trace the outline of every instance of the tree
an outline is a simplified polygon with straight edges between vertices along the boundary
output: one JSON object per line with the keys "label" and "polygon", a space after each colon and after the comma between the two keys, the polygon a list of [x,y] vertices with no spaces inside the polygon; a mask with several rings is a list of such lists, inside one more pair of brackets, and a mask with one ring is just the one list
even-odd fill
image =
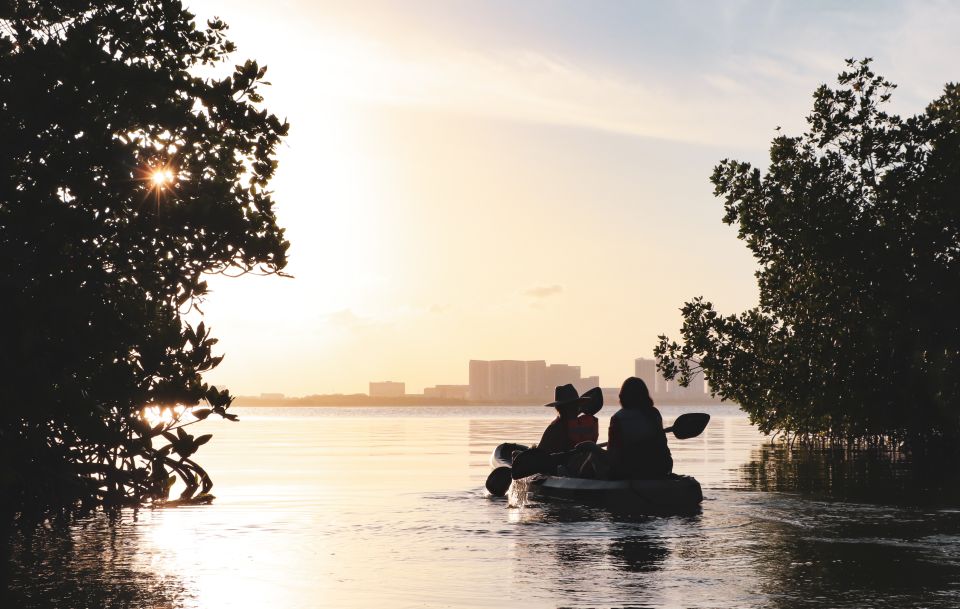
{"label": "tree", "polygon": [[655,352],[660,372],[683,383],[702,370],[715,394],[738,403],[764,432],[777,431],[832,442],[911,442],[960,438],[960,229],[960,87],[952,83],[919,115],[904,119],[883,111],[895,86],[872,72],[869,60],[849,60],[835,90],[824,85],[816,89],[808,131],[797,137],[777,136],[770,147],[770,164],[765,174],[747,163],[724,159],[711,175],[716,195],[724,197],[725,223],[734,224],[758,262],[759,306],[738,315],[722,316],[702,296],[684,304],[680,344],[662,336]]}
{"label": "tree", "polygon": [[[219,78],[207,76],[235,50],[218,19],[199,27],[178,0],[106,1],[5,0],[0,5],[0,392],[0,511],[9,514],[130,505],[166,498],[176,475],[187,485],[182,498],[208,493],[213,482],[192,456],[211,436],[193,436],[184,428],[211,415],[233,419],[230,392],[206,385],[201,377],[223,359],[212,352],[215,342],[202,322],[193,327],[184,316],[202,314],[197,307],[207,292],[206,273],[278,273],[285,267],[287,244],[276,222],[268,183],[275,169],[274,151],[289,126],[259,106],[265,68],[250,60]],[[143,417],[144,407],[164,410],[173,417],[152,424]]]}

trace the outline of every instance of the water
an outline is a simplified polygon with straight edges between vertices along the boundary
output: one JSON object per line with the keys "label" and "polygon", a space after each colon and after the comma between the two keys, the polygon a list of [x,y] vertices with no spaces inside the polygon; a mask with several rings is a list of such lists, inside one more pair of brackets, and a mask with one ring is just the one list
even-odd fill
{"label": "water", "polygon": [[[703,513],[692,517],[626,519],[602,511],[554,502],[514,508],[482,491],[491,449],[502,441],[535,441],[551,415],[535,407],[236,409],[243,421],[205,424],[215,438],[199,454],[216,483],[214,505],[126,513],[117,524],[95,516],[65,528],[51,525],[29,536],[17,534],[5,562],[3,608],[76,607],[192,608],[435,607],[779,607],[960,607],[960,508],[956,480],[916,476],[910,464],[888,459],[841,461],[831,454],[805,455],[770,446],[737,409],[711,406],[712,420],[703,437],[671,443],[677,472],[695,475],[704,487]],[[663,407],[667,424],[687,408]]]}

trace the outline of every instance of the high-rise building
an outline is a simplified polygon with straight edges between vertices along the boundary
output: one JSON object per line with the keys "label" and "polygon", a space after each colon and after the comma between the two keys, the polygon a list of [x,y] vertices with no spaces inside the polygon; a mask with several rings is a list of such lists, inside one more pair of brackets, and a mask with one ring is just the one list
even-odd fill
{"label": "high-rise building", "polygon": [[678,399],[688,396],[694,398],[702,398],[705,393],[705,382],[702,373],[697,374],[691,381],[689,387],[681,387],[676,380],[666,381],[656,369],[656,364],[654,360],[642,358],[636,358],[635,363],[635,375],[645,382],[653,395],[668,396]]}
{"label": "high-rise building", "polygon": [[469,365],[469,389],[468,391],[469,399],[477,401],[484,401],[490,399],[490,362],[481,360],[470,360]]}
{"label": "high-rise building", "polygon": [[689,388],[694,395],[703,396],[706,392],[706,384],[704,375],[701,371],[692,379]]}
{"label": "high-rise building", "polygon": [[546,378],[549,394],[553,394],[555,387],[570,384],[575,384],[581,379],[581,367],[563,364],[551,364],[546,367]]}
{"label": "high-rise building", "polygon": [[525,362],[525,396],[529,398],[542,399],[553,394],[548,388],[547,381],[546,362],[542,360]]}
{"label": "high-rise building", "polygon": [[676,388],[675,381],[668,381],[659,374],[657,374],[655,383],[654,392],[656,394],[670,394],[674,392]]}
{"label": "high-rise building", "polygon": [[573,384],[578,392],[582,395],[585,392],[600,385],[598,376],[591,376],[589,377],[579,378]]}
{"label": "high-rise building", "polygon": [[469,360],[469,399],[481,401],[488,400],[498,401],[513,400],[548,400],[553,398],[555,386],[571,383],[575,385],[593,383],[588,389],[598,385],[598,377],[590,377],[581,383],[579,366],[570,366],[561,364],[548,366],[544,360],[523,361],[519,360]]}
{"label": "high-rise building", "polygon": [[702,398],[705,394],[705,381],[702,373],[699,373],[690,380],[688,387],[681,387],[678,383],[674,383],[673,391],[677,397],[687,397]]}
{"label": "high-rise building", "polygon": [[400,382],[385,381],[381,382],[369,382],[369,395],[372,397],[396,397],[405,395],[405,382]]}
{"label": "high-rise building", "polygon": [[494,360],[489,362],[490,370],[490,398],[496,400],[509,400],[524,397],[526,393],[526,362],[515,360]]}
{"label": "high-rise building", "polygon": [[635,359],[635,376],[644,381],[650,392],[656,392],[658,374],[656,368],[656,361],[652,359],[640,358]]}

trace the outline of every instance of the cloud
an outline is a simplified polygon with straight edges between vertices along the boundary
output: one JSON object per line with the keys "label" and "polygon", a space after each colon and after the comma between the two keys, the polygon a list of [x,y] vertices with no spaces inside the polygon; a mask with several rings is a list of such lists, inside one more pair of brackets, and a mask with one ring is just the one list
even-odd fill
{"label": "cloud", "polygon": [[560,294],[563,290],[562,285],[552,285],[548,286],[539,286],[528,289],[523,293],[526,295],[536,299],[543,299]]}

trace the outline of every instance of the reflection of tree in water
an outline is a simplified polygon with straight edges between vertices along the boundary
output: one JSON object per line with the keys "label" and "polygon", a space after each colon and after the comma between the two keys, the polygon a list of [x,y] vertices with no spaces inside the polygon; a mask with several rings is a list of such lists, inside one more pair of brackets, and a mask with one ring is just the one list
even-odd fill
{"label": "reflection of tree in water", "polygon": [[17,530],[0,535],[0,606],[20,609],[111,608],[174,609],[183,606],[187,595],[181,582],[168,575],[162,575],[162,570],[136,569],[136,537],[126,526],[108,523],[103,516],[82,522],[70,527],[59,525],[39,527],[29,531]]}
{"label": "reflection of tree in water", "polygon": [[749,527],[743,531],[751,546],[759,590],[779,608],[828,606],[837,607],[960,607],[960,553],[956,550],[960,532],[960,514],[953,509],[930,509],[929,504],[955,502],[955,489],[950,499],[941,492],[956,481],[933,473],[926,463],[920,465],[903,455],[876,453],[797,449],[770,445],[758,451],[753,461],[741,469],[747,489],[766,492],[748,500]]}
{"label": "reflection of tree in water", "polygon": [[749,489],[763,491],[798,492],[835,499],[892,503],[901,505],[956,504],[960,501],[960,473],[940,460],[929,456],[912,457],[903,453],[873,450],[850,450],[823,448],[789,447],[782,444],[764,445],[748,464],[741,467],[742,480]]}

